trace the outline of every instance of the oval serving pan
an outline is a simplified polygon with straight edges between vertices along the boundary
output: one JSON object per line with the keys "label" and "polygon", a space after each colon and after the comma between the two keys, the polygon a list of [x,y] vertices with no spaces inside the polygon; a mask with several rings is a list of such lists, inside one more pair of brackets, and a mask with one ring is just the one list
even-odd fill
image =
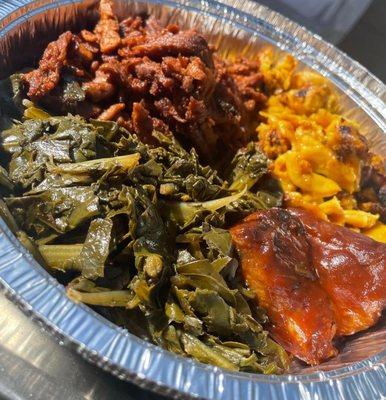
{"label": "oval serving pan", "polygon": [[[299,400],[328,398],[335,399],[378,399],[385,395],[386,366],[386,332],[385,319],[368,332],[354,336],[345,343],[339,356],[316,368],[297,366],[290,375],[268,376],[229,372],[175,355],[142,340],[111,323],[84,305],[73,303],[66,295],[63,287],[43,269],[21,245],[1,219],[0,221],[0,286],[9,298],[57,338],[73,348],[85,358],[117,376],[163,394],[181,397],[230,400],[275,399]],[[195,27],[205,34],[219,49],[220,55],[227,56],[235,49],[246,56],[253,56],[261,46],[267,43],[292,54],[306,66],[313,68],[330,79],[337,87],[345,116],[356,119],[361,125],[361,129],[377,152],[386,155],[386,87],[364,68],[331,45],[275,12],[250,1],[234,0],[211,1],[199,0],[175,0],[125,1],[116,1],[119,16],[142,12],[154,14],[165,23],[173,21],[184,27]],[[0,4],[0,79],[12,72],[37,62],[39,56],[48,42],[67,29],[76,30],[83,26],[92,26],[97,17],[95,1],[62,0],[2,0]]]}

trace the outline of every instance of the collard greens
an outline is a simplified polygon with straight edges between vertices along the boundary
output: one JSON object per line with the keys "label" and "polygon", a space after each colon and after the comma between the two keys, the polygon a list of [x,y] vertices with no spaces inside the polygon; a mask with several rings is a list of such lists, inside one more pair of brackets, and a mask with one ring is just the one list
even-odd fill
{"label": "collard greens", "polygon": [[[186,151],[172,138],[153,132],[159,147],[151,147],[140,142],[137,137],[112,122],[88,121],[72,116],[53,117],[29,104],[23,122],[10,122],[4,116],[1,140],[5,168],[0,169],[0,185],[4,200],[0,204],[0,212],[20,239],[41,263],[65,285],[69,296],[76,301],[87,303],[118,324],[174,352],[208,363],[233,370],[263,373],[279,373],[287,367],[287,357],[283,349],[268,337],[262,326],[267,320],[263,310],[249,307],[250,296],[240,277],[230,235],[226,228],[230,223],[254,210],[278,205],[281,200],[281,191],[267,179],[267,160],[253,143],[237,154],[223,177],[210,167],[201,165],[194,150]],[[84,95],[70,81],[66,90],[67,101],[75,102]],[[5,105],[17,117],[16,100]]]}

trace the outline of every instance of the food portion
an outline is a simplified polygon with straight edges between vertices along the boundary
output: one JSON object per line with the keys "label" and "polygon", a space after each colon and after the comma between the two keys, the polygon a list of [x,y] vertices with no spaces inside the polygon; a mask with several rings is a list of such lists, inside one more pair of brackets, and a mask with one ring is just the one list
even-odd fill
{"label": "food portion", "polygon": [[357,124],[341,116],[336,95],[326,79],[311,71],[296,71],[294,62],[287,57],[275,63],[273,53],[269,49],[260,54],[263,74],[272,91],[265,108],[260,114],[266,119],[257,129],[261,148],[273,162],[272,174],[279,179],[286,194],[285,199],[286,205],[308,209],[319,217],[337,224],[361,231],[381,241],[386,241],[386,200],[385,195],[386,185],[384,159],[370,152],[365,138],[359,133]]}
{"label": "food portion", "polygon": [[264,373],[279,373],[287,369],[288,361],[285,351],[272,340],[262,326],[267,319],[262,309],[249,307],[247,289],[239,277],[230,234],[224,227],[258,209],[280,205],[282,192],[269,189],[272,183],[267,175],[267,160],[255,144],[250,144],[246,150],[236,154],[226,182],[213,169],[201,165],[194,150],[187,152],[172,138],[155,131],[153,135],[159,146],[148,146],[115,122],[89,121],[74,116],[52,117],[31,105],[25,111],[25,120],[2,132],[3,151],[10,159],[6,170],[2,171],[4,200],[0,212],[22,242],[42,265],[67,286],[67,293],[73,300],[91,305],[108,318],[147,339],[179,354],[228,369]]}
{"label": "food portion", "polygon": [[372,154],[357,125],[340,116],[337,97],[325,79],[309,71],[298,71],[293,56],[276,57],[272,49],[262,49],[254,59],[221,59],[202,34],[173,25],[163,26],[151,16],[131,16],[119,21],[109,0],[100,1],[100,18],[93,31],[65,32],[48,45],[38,64],[0,82],[0,133],[1,151],[0,182],[0,214],[23,244],[45,268],[63,284],[70,299],[87,304],[118,325],[177,354],[231,370],[269,374],[287,372],[291,359],[284,349],[308,363],[317,364],[338,353],[334,338],[352,334],[375,324],[385,305],[385,227],[385,175],[383,158]]}
{"label": "food portion", "polygon": [[267,211],[260,211],[250,215],[231,229],[231,235],[240,255],[241,269],[250,288],[255,291],[260,306],[267,310],[273,336],[285,349],[310,364],[317,364],[338,353],[333,344],[333,337],[349,335],[368,328],[376,323],[386,305],[386,246],[347,228],[332,224],[316,217],[308,211],[294,208],[290,208],[286,210],[274,208]]}
{"label": "food portion", "polygon": [[119,22],[113,12],[109,1],[101,0],[100,19],[93,32],[82,30],[78,35],[67,31],[47,47],[37,69],[22,75],[29,98],[56,114],[71,111],[84,117],[116,121],[139,136],[144,142],[153,144],[152,131],[156,130],[166,134],[174,134],[178,139],[195,148],[203,160],[207,162],[220,150],[232,153],[250,140],[256,127],[258,111],[267,99],[262,91],[263,83],[258,60],[229,65],[213,54],[213,50],[202,35],[193,30],[182,30],[176,25],[161,26],[154,18],[131,17]]}

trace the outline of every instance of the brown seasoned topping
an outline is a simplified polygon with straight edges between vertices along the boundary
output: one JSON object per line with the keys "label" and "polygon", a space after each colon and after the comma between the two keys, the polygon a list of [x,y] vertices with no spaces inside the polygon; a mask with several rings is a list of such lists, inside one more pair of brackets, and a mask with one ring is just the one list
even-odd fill
{"label": "brown seasoned topping", "polygon": [[120,30],[125,38],[126,37],[128,36],[132,33],[138,33],[138,30],[142,27],[143,23],[143,20],[139,17],[130,17],[120,22],[119,27],[120,25]]}
{"label": "brown seasoned topping", "polygon": [[105,73],[100,67],[96,72],[96,75],[93,81],[87,82],[83,85],[83,89],[85,90],[87,95],[92,101],[97,102],[104,100],[113,96],[115,92],[115,87],[110,81],[110,74]]}
{"label": "brown seasoned topping", "polygon": [[352,126],[342,123],[337,126],[339,141],[336,151],[339,157],[343,160],[347,160],[351,156],[356,156],[362,159],[366,159],[368,154],[368,147],[364,137]]}
{"label": "brown seasoned topping", "polygon": [[84,41],[92,43],[97,43],[98,41],[98,36],[95,34],[87,30],[82,30],[80,34],[81,37]]}
{"label": "brown seasoned topping", "polygon": [[[100,19],[93,32],[82,30],[79,35],[65,34],[48,46],[38,69],[24,76],[25,81],[29,84],[29,96],[41,100],[41,104],[55,112],[63,113],[66,109],[52,106],[62,103],[60,97],[67,82],[75,80],[85,93],[84,99],[73,105],[72,112],[88,117],[98,112],[99,118],[115,120],[126,128],[131,129],[145,142],[153,143],[152,129],[175,134],[185,147],[194,146],[204,161],[210,162],[220,154],[230,154],[255,137],[255,127],[259,112],[266,100],[263,91],[264,87],[258,61],[239,60],[235,63],[225,62],[213,55],[213,50],[202,35],[193,30],[182,30],[176,25],[163,26],[154,17],[144,18],[135,15],[119,23],[113,12],[111,0],[103,0],[100,4]],[[56,101],[44,97],[53,90]],[[121,109],[117,112],[117,104]]]}
{"label": "brown seasoned topping", "polygon": [[119,24],[117,19],[113,11],[111,1],[107,0],[101,0],[100,5],[100,20],[94,29],[94,33],[98,36],[99,40],[100,48],[102,53],[110,53],[115,50],[119,47],[121,41],[119,33]]}
{"label": "brown seasoned topping", "polygon": [[107,121],[111,121],[116,120],[120,112],[124,110],[125,108],[125,104],[121,103],[116,104],[112,105],[109,108],[104,111],[103,112],[98,118],[98,120]]}
{"label": "brown seasoned topping", "polygon": [[55,88],[59,81],[60,77],[60,73],[66,59],[67,51],[73,36],[71,32],[68,31],[59,36],[58,40],[50,43],[47,47],[39,64],[39,68],[24,75],[24,79],[28,85],[28,97],[35,98],[43,97]]}
{"label": "brown seasoned topping", "polygon": [[131,118],[132,123],[134,132],[142,138],[142,139],[147,141],[148,143],[152,141],[152,133],[154,128],[152,119],[151,119],[149,111],[145,108],[142,102],[140,103],[134,103]]}
{"label": "brown seasoned topping", "polygon": [[131,49],[131,55],[136,56],[148,56],[153,58],[157,58],[165,56],[176,56],[180,55],[191,56],[198,56],[204,60],[209,66],[211,63],[211,53],[207,43],[203,36],[200,35],[194,31],[182,31],[176,34],[173,34],[167,31],[162,36],[156,35],[149,39],[146,43],[137,45]]}

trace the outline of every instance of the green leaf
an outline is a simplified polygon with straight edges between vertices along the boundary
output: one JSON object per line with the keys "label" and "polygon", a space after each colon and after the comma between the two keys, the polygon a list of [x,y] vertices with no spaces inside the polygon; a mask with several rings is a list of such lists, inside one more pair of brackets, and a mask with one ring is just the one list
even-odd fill
{"label": "green leaf", "polygon": [[223,368],[236,371],[239,369],[230,361],[217,352],[213,350],[198,339],[192,335],[186,333],[182,333],[180,339],[183,346],[184,350],[187,354],[201,362],[211,364]]}
{"label": "green leaf", "polygon": [[203,234],[203,238],[205,241],[209,249],[213,251],[222,256],[230,256],[233,250],[232,239],[229,231],[223,229],[217,228],[212,228]]}
{"label": "green leaf", "polygon": [[235,194],[226,197],[208,201],[204,202],[171,202],[171,201],[163,203],[164,208],[164,212],[167,218],[177,223],[180,227],[184,227],[190,224],[197,216],[206,212],[213,212],[218,210],[238,200],[245,194],[247,189],[246,190],[246,186],[243,190]]}
{"label": "green leaf", "polygon": [[201,317],[204,322],[208,332],[216,335],[217,336],[228,337],[232,335],[232,325],[231,321],[233,317],[232,313],[232,309],[216,291],[197,289],[191,294],[190,303],[196,313]]}
{"label": "green leaf", "polygon": [[97,218],[92,221],[89,227],[86,239],[79,255],[73,262],[77,269],[80,270],[83,277],[93,280],[99,277],[103,277],[104,275],[105,264],[107,259],[114,244],[113,243],[112,233],[113,223],[110,219],[105,219]]}
{"label": "green leaf", "polygon": [[74,262],[79,256],[82,250],[84,244],[60,244],[58,245],[42,245],[38,246],[39,251],[46,264],[49,268],[56,269],[62,271],[73,269],[77,269],[77,266]]}
{"label": "green leaf", "polygon": [[260,178],[264,176],[268,171],[267,167],[268,159],[260,150],[257,143],[251,142],[246,147],[239,150],[234,157],[229,166],[228,179],[230,183],[229,189],[233,191],[240,191],[246,186],[248,190],[252,188]]}
{"label": "green leaf", "polygon": [[14,74],[8,78],[0,81],[0,131],[9,128],[12,124],[14,119],[20,119],[22,115],[22,100],[23,82],[22,84],[21,74]]}
{"label": "green leaf", "polygon": [[22,245],[32,254],[36,261],[38,261],[40,265],[44,267],[46,269],[47,265],[44,258],[41,254],[38,247],[37,247],[35,242],[24,232],[19,230],[16,234],[16,236]]}
{"label": "green leaf", "polygon": [[13,182],[10,179],[6,170],[0,165],[0,187],[5,188],[7,192],[10,191],[12,191],[14,188]]}
{"label": "green leaf", "polygon": [[19,231],[19,228],[14,217],[11,213],[6,203],[0,198],[0,216],[5,222],[14,235],[15,234]]}
{"label": "green leaf", "polygon": [[67,290],[67,296],[75,302],[79,303],[83,303],[96,306],[115,307],[125,307],[129,302],[132,298],[132,292],[125,290],[112,290],[89,292],[82,292],[75,289],[69,286]]}
{"label": "green leaf", "polygon": [[45,191],[34,195],[18,197],[11,197],[5,198],[5,202],[13,214],[19,226],[34,238],[43,238],[53,234],[59,235],[69,231],[75,228],[84,222],[99,214],[99,200],[91,188],[85,187],[74,187],[72,188],[59,188]]}
{"label": "green leaf", "polygon": [[36,120],[34,119],[40,120],[44,120],[50,118],[50,114],[39,108],[34,106],[33,103],[28,102],[25,110],[23,115],[25,119],[29,119]]}

